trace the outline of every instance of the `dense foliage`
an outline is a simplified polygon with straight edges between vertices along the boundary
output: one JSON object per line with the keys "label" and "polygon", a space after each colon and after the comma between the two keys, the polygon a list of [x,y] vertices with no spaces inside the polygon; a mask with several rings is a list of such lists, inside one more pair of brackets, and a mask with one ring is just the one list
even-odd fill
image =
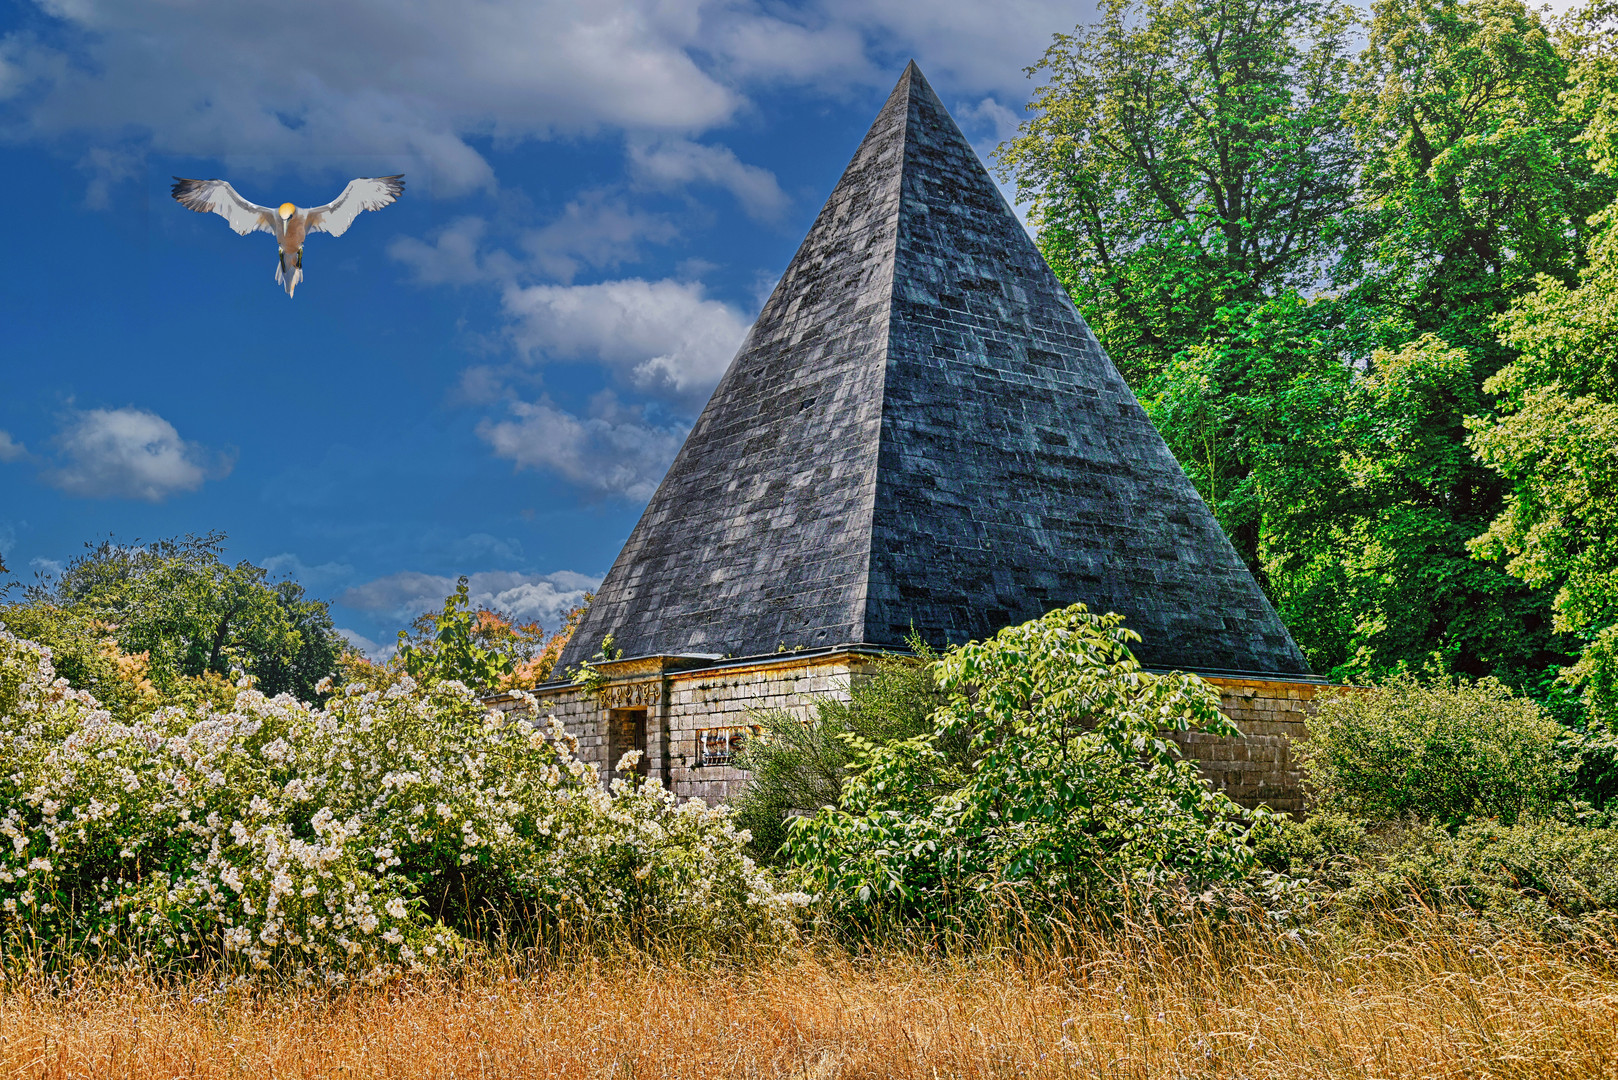
{"label": "dense foliage", "polygon": [[110,539],[89,546],[52,581],[31,586],[20,601],[0,608],[0,619],[62,652],[62,673],[77,689],[109,690],[106,640],[127,657],[139,657],[143,676],[163,692],[176,692],[185,679],[245,672],[268,694],[289,693],[307,701],[315,698],[315,684],[335,672],[344,647],[324,602],[308,598],[297,581],[271,581],[267,570],[244,561],[231,566],[222,559],[223,533],[121,545]]}
{"label": "dense foliage", "polygon": [[[905,740],[933,731],[933,713],[949,699],[935,681],[934,662],[938,657],[923,641],[912,640],[913,657],[888,656],[878,660],[874,671],[852,678],[847,699],[827,697],[816,700],[811,721],[784,711],[763,712],[753,716],[760,732],[748,741],[735,764],[749,772],[749,784],[732,803],[738,824],[750,832],[754,850],[766,862],[777,862],[790,818],[839,803],[857,744],[881,745]],[[941,743],[947,758],[963,758],[966,740],[950,736]]]}
{"label": "dense foliage", "polygon": [[[1607,325],[1618,81],[1612,4],[1597,3],[1554,26],[1520,0],[1383,0],[1363,23],[1348,7],[1295,0],[1112,0],[1094,25],[1060,36],[1030,74],[1042,80],[1019,137],[999,149],[1000,164],[1030,204],[1041,247],[1320,673],[1358,682],[1438,662],[1464,677],[1495,676],[1534,695],[1568,723],[1609,709],[1612,563],[1601,538],[1614,500],[1602,486],[1612,439],[1600,410],[1612,395],[1599,370],[1611,350]],[[1570,666],[1582,698],[1557,679]]]}
{"label": "dense foliage", "polygon": [[490,713],[463,684],[447,681],[426,688],[404,678],[384,694],[355,684],[336,693],[324,710],[241,684],[228,707],[166,705],[136,722],[118,722],[89,694],[56,677],[48,651],[0,629],[0,860],[0,954],[49,965],[81,955],[133,958],[162,967],[224,965],[327,980],[446,959],[478,940],[530,938],[569,929],[640,943],[670,939],[713,949],[774,939],[790,930],[793,900],[757,872],[727,814],[694,802],[679,806],[660,787],[617,780],[606,789],[565,732],[540,720],[531,698],[516,714]]}
{"label": "dense foliage", "polygon": [[1486,818],[1452,830],[1422,820],[1369,824],[1342,813],[1322,813],[1303,823],[1279,822],[1258,845],[1261,861],[1300,883],[1317,916],[1349,921],[1395,914],[1408,919],[1459,915],[1511,926],[1549,940],[1608,937],[1618,930],[1618,828],[1583,827],[1554,819],[1525,819],[1511,826]]}
{"label": "dense foliage", "polygon": [[[949,699],[934,715],[932,731],[882,744],[845,733],[852,759],[837,805],[795,820],[785,850],[794,865],[840,918],[922,920],[982,917],[1012,897],[1027,907],[1074,901],[1128,880],[1178,879],[1201,882],[1238,878],[1249,867],[1248,816],[1225,796],[1212,791],[1165,733],[1192,730],[1234,735],[1235,729],[1219,710],[1219,695],[1196,675],[1145,673],[1128,648],[1137,638],[1116,615],[1098,615],[1076,605],[945,653],[934,665],[937,684]],[[943,751],[942,742],[964,737],[969,751],[965,761]]]}
{"label": "dense foliage", "polygon": [[1490,678],[1474,683],[1400,675],[1368,693],[1347,692],[1327,697],[1307,723],[1310,737],[1298,749],[1307,764],[1317,810],[1340,811],[1370,822],[1418,818],[1453,827],[1476,818],[1490,818],[1509,826],[1523,817],[1545,817],[1566,797],[1572,762],[1563,749],[1564,731],[1536,705]]}

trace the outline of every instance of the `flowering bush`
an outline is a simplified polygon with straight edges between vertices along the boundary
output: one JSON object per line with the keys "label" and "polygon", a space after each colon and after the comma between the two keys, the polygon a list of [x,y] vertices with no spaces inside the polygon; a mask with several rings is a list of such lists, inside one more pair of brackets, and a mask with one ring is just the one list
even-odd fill
{"label": "flowering bush", "polygon": [[742,851],[747,838],[722,811],[675,800],[655,784],[617,780],[606,789],[559,723],[542,724],[533,698],[517,713],[491,713],[458,681],[423,688],[407,677],[383,692],[350,685],[322,709],[240,685],[228,712],[203,704],[168,705],[132,722],[118,722],[92,696],[55,677],[48,649],[0,631],[0,950],[50,963],[87,952],[168,965],[217,961],[309,978],[435,964],[496,933],[536,936],[558,929],[723,946],[789,934],[798,898],[780,894]]}

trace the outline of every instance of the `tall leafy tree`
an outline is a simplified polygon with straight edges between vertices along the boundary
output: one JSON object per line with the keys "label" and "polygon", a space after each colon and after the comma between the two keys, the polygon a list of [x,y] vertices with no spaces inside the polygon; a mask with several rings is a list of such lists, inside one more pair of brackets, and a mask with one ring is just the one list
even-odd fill
{"label": "tall leafy tree", "polygon": [[1331,259],[1340,217],[1353,195],[1356,155],[1340,118],[1349,90],[1351,13],[1347,7],[1313,0],[1109,0],[1097,24],[1061,35],[1028,74],[1048,80],[1035,92],[1019,136],[999,151],[999,161],[1029,203],[1043,252],[1087,315],[1132,386],[1141,387],[1212,326],[1223,306],[1256,302],[1313,282]]}
{"label": "tall leafy tree", "polygon": [[1540,15],[1518,0],[1378,0],[1347,115],[1364,160],[1357,233],[1340,276],[1352,283],[1364,306],[1371,346],[1398,347],[1428,332],[1474,353],[1487,374],[1508,357],[1493,331],[1492,319],[1532,286],[1538,273],[1573,281],[1588,235],[1587,219],[1612,197],[1611,183],[1597,173],[1578,144],[1580,122],[1560,107],[1559,96],[1570,87],[1570,56],[1556,43]]}
{"label": "tall leafy tree", "polygon": [[1613,196],[1610,180],[1593,169],[1577,142],[1583,120],[1558,104],[1569,83],[1570,54],[1520,0],[1384,0],[1374,6],[1363,52],[1349,57],[1350,13],[1324,4],[1115,0],[1092,28],[1060,37],[1032,73],[1048,75],[1021,135],[1000,156],[1031,202],[1043,249],[1318,669],[1344,678],[1370,677],[1441,654],[1454,670],[1530,684],[1565,658],[1545,594],[1467,545],[1501,509],[1505,486],[1466,446],[1467,424],[1495,408],[1484,381],[1515,354],[1496,338],[1493,320],[1544,273],[1568,284],[1578,272],[1590,214]]}
{"label": "tall leafy tree", "polygon": [[265,694],[291,693],[303,700],[313,700],[317,681],[335,672],[343,647],[324,602],[308,598],[297,582],[271,582],[266,570],[245,561],[230,565],[223,560],[224,534],[216,533],[125,545],[110,538],[93,545],[67,565],[55,584],[30,588],[29,603],[54,606],[106,626],[126,653],[147,655],[152,680],[162,686],[176,678],[212,672],[223,675],[238,667],[253,676]]}
{"label": "tall leafy tree", "polygon": [[[1618,205],[1616,201],[1592,219],[1590,258],[1575,284],[1547,273],[1497,321],[1501,343],[1516,355],[1484,385],[1500,398],[1498,411],[1473,420],[1475,450],[1508,486],[1503,508],[1473,548],[1490,557],[1508,559],[1506,569],[1529,584],[1553,591],[1556,627],[1587,642],[1573,675],[1597,716],[1618,722]],[[1582,129],[1580,141],[1592,164],[1605,177],[1618,173],[1618,6],[1609,2],[1585,10],[1583,24],[1569,28],[1568,49],[1574,61],[1573,86],[1562,98],[1565,117]]]}
{"label": "tall leafy tree", "polygon": [[[1496,337],[1494,318],[1544,274],[1565,282],[1578,272],[1589,215],[1611,198],[1611,184],[1593,169],[1577,142],[1580,126],[1558,103],[1569,82],[1569,58],[1536,14],[1518,0],[1384,0],[1376,4],[1347,117],[1364,158],[1353,226],[1334,279],[1344,291],[1343,357],[1357,371],[1343,399],[1334,469],[1319,472],[1315,491],[1302,498],[1330,528],[1295,533],[1280,525],[1266,542],[1281,610],[1323,667],[1343,677],[1368,677],[1439,654],[1457,671],[1532,685],[1561,660],[1572,643],[1554,634],[1547,594],[1513,579],[1499,560],[1479,560],[1467,545],[1500,510],[1505,487],[1466,447],[1467,424],[1495,409],[1485,380],[1514,354]],[[1316,583],[1335,581],[1339,604],[1320,607]]]}
{"label": "tall leafy tree", "polygon": [[1257,472],[1262,460],[1295,456],[1279,451],[1292,418],[1274,402],[1302,377],[1334,375],[1320,341],[1327,313],[1302,298],[1333,262],[1343,215],[1354,192],[1355,152],[1341,118],[1349,90],[1352,14],[1346,6],[1310,0],[1111,0],[1097,24],[1058,37],[1029,75],[1044,77],[1019,137],[1000,150],[1000,163],[1030,204],[1041,247],[1250,566],[1262,576],[1260,542],[1267,485]]}

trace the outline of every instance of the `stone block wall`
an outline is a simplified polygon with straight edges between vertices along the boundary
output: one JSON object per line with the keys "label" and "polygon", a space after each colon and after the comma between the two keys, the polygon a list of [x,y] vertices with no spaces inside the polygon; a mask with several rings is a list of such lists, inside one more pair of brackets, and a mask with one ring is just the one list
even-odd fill
{"label": "stone block wall", "polygon": [[[609,761],[609,716],[618,709],[618,723],[624,723],[624,709],[645,709],[645,774],[664,782],[680,799],[699,798],[714,805],[738,793],[748,775],[724,760],[726,741],[733,732],[747,738],[758,711],[782,710],[810,720],[814,699],[828,695],[846,699],[853,681],[874,670],[876,653],[848,650],[799,657],[792,654],[695,665],[689,659],[662,657],[617,662],[600,666],[607,678],[598,695],[588,695],[578,683],[545,687],[537,691],[543,714],[557,716],[578,739],[580,758],[597,764],[605,777],[617,762]],[[1224,710],[1243,733],[1238,739],[1183,732],[1172,736],[1215,784],[1241,804],[1295,813],[1304,809],[1303,775],[1293,752],[1293,742],[1307,736],[1305,721],[1326,684],[1278,679],[1208,677],[1221,694]],[[515,698],[495,698],[490,706],[511,709]]]}
{"label": "stone block wall", "polygon": [[701,798],[713,805],[738,792],[748,774],[727,764],[705,764],[698,741],[699,732],[750,727],[758,711],[783,711],[807,721],[813,717],[813,701],[818,697],[847,698],[853,681],[869,671],[875,661],[865,656],[843,653],[805,661],[773,660],[687,673],[671,678],[668,718],[669,748],[668,784],[679,798]]}
{"label": "stone block wall", "polygon": [[[596,763],[605,778],[613,767],[610,724],[625,723],[624,709],[645,708],[645,774],[661,781],[681,799],[700,798],[714,805],[733,796],[747,779],[746,772],[703,752],[703,733],[710,749],[733,733],[749,736],[758,712],[782,710],[809,721],[815,698],[830,696],[846,699],[853,681],[871,672],[876,662],[876,653],[850,650],[801,656],[790,654],[692,666],[688,658],[664,657],[614,662],[597,666],[608,679],[597,694],[589,694],[581,684],[550,685],[537,690],[542,716],[556,716],[578,740],[580,760]],[[508,711],[519,703],[513,695],[489,698],[489,706]]]}
{"label": "stone block wall", "polygon": [[1304,721],[1314,711],[1316,695],[1331,687],[1323,683],[1226,677],[1207,677],[1207,681],[1220,691],[1223,710],[1243,734],[1237,739],[1198,733],[1177,733],[1174,737],[1188,757],[1198,761],[1203,773],[1238,803],[1251,807],[1266,805],[1279,812],[1298,813],[1304,809],[1303,772],[1293,752],[1294,742],[1308,737]]}

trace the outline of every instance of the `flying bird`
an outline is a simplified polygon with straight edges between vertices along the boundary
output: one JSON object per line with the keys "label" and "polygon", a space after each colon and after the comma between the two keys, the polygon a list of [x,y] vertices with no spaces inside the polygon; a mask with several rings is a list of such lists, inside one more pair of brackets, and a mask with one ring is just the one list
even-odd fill
{"label": "flying bird", "polygon": [[199,180],[176,177],[170,194],[185,207],[200,213],[212,212],[222,216],[239,236],[262,230],[276,236],[279,247],[275,281],[284,287],[290,298],[303,277],[303,246],[307,234],[321,232],[340,237],[363,210],[378,210],[393,203],[404,191],[403,173],[394,176],[352,179],[334,201],[318,207],[300,208],[287,201],[274,209],[247,201],[228,182],[217,179]]}

